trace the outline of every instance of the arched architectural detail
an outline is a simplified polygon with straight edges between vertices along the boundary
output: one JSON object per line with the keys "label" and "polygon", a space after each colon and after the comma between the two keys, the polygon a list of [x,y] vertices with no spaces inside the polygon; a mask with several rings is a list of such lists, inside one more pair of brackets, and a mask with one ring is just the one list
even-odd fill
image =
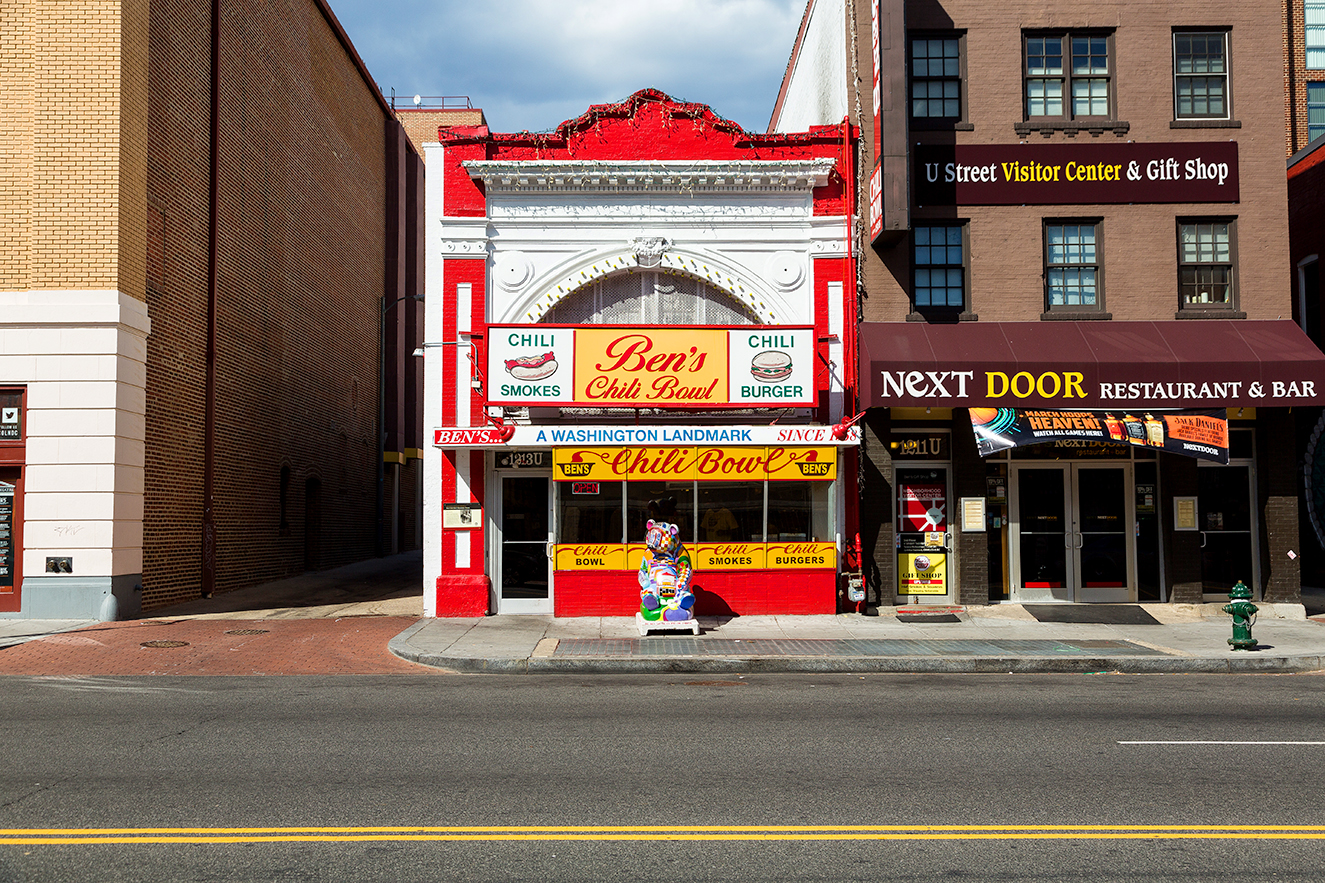
{"label": "arched architectural detail", "polygon": [[[792,321],[792,311],[781,294],[743,268],[713,255],[672,246],[662,257],[657,266],[647,270],[691,277],[723,291],[744,308],[753,313],[762,324],[784,324]],[[569,270],[543,280],[536,280],[529,287],[535,294],[523,303],[508,320],[536,322],[566,297],[610,275],[642,270],[633,250],[619,248],[584,256]]]}

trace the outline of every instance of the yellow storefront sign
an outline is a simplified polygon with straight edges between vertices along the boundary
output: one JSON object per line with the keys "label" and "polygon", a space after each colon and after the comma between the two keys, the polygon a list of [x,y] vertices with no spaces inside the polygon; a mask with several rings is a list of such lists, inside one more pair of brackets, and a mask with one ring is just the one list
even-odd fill
{"label": "yellow storefront sign", "polygon": [[574,397],[576,401],[597,402],[606,405],[653,405],[688,406],[723,404],[728,402],[728,331],[724,329],[689,328],[600,329],[576,328],[574,363]]}
{"label": "yellow storefront sign", "polygon": [[792,543],[770,543],[766,545],[766,569],[819,569],[836,567],[836,545],[831,542],[794,542]]}
{"label": "yellow storefront sign", "polygon": [[898,595],[947,595],[946,562],[946,552],[926,552],[917,553],[903,552],[898,554]]}
{"label": "yellow storefront sign", "polygon": [[831,447],[768,447],[766,457],[767,478],[771,481],[790,480],[832,480],[836,478],[837,449]]}
{"label": "yellow storefront sign", "polygon": [[555,569],[559,571],[582,570],[627,570],[626,546],[622,544],[564,544],[554,546]]}
{"label": "yellow storefront sign", "polygon": [[553,449],[553,474],[556,481],[636,480],[699,481],[774,481],[834,480],[836,476],[837,449],[833,447],[741,447],[642,446],[616,448],[594,447],[558,447]]}
{"label": "yellow storefront sign", "polygon": [[696,449],[692,447],[639,447],[630,449],[627,464],[627,480],[648,480],[679,481],[694,480],[696,476]]}
{"label": "yellow storefront sign", "polygon": [[692,552],[692,560],[697,571],[711,571],[757,569],[765,569],[766,547],[761,543],[704,543],[695,546]]}
{"label": "yellow storefront sign", "polygon": [[629,449],[623,448],[589,448],[559,447],[552,450],[554,480],[560,481],[620,480],[626,477],[626,471]]}

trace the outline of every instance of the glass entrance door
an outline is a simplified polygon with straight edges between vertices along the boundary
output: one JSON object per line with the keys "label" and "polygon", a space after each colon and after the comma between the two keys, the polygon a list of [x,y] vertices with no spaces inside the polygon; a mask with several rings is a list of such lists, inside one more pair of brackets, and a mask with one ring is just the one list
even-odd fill
{"label": "glass entrance door", "polygon": [[1130,466],[1113,465],[1075,464],[1071,467],[1073,478],[1073,496],[1075,521],[1074,566],[1076,575],[1075,600],[1079,602],[1122,602],[1135,600],[1134,574],[1134,529],[1129,529],[1133,517],[1129,507],[1132,501]]}
{"label": "glass entrance door", "polygon": [[1250,465],[1225,465],[1198,468],[1198,521],[1201,534],[1201,577],[1204,594],[1222,599],[1239,579],[1255,590],[1258,583],[1253,567],[1253,526],[1250,501],[1251,489]]}
{"label": "glass entrance door", "polygon": [[1135,553],[1131,488],[1131,464],[1014,464],[1010,506],[1012,529],[1010,539],[1014,599],[1026,602],[1118,602],[1135,600]]}
{"label": "glass entrance door", "polygon": [[500,515],[498,594],[498,612],[504,614],[552,614],[551,513],[550,476],[545,474],[504,474],[500,476],[502,509]]}

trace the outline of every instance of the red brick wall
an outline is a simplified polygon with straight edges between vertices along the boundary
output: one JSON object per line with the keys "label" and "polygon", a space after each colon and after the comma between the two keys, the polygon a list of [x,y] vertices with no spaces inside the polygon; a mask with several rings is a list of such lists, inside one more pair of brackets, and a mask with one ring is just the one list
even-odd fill
{"label": "red brick wall", "polygon": [[[378,309],[384,289],[384,121],[388,116],[312,0],[241,1],[222,5],[215,459],[216,589],[226,591],[304,570],[305,484],[310,477],[322,482],[318,565],[336,566],[375,554]],[[144,608],[195,597],[200,590],[204,368],[207,297],[209,45],[209,4],[162,0],[151,5],[149,199],[164,229],[160,278],[149,290],[148,390],[144,538]],[[288,536],[279,531],[280,466],[289,465]]]}
{"label": "red brick wall", "polygon": [[1291,155],[1308,145],[1307,86],[1308,82],[1325,82],[1325,71],[1310,71],[1306,70],[1304,27],[1304,0],[1285,0],[1283,7],[1284,30],[1283,34],[1285,110],[1285,155]]}

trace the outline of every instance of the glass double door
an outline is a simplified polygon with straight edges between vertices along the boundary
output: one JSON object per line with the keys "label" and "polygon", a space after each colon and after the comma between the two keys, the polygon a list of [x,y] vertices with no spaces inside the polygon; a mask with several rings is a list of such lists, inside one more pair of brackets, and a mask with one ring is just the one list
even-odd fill
{"label": "glass double door", "polygon": [[1135,537],[1131,464],[1061,463],[1012,464],[1010,554],[1013,600],[1028,602],[1123,602],[1136,600],[1135,571]]}

